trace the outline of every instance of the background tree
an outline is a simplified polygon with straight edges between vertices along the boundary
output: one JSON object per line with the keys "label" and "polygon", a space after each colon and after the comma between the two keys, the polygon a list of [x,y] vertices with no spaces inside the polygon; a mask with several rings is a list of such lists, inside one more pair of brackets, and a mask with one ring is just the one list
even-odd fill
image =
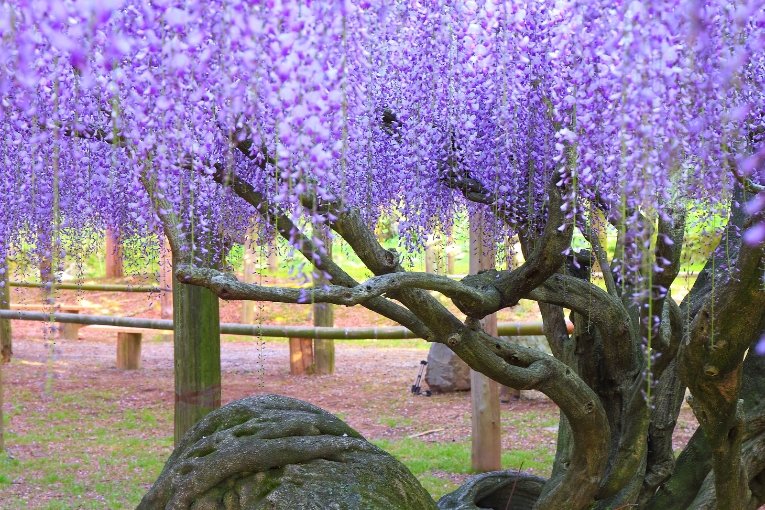
{"label": "background tree", "polygon": [[[193,399],[194,412],[215,406],[217,295],[222,298],[364,306],[407,327],[429,341],[445,343],[474,369],[511,388],[541,390],[561,407],[561,424],[555,465],[535,504],[540,508],[610,508],[634,504],[647,508],[751,508],[764,502],[762,358],[756,356],[764,327],[763,256],[765,191],[763,11],[759,2],[521,2],[324,2],[251,5],[233,0],[164,6],[130,3],[6,2],[1,10],[2,176],[14,207],[1,216],[9,234],[2,246],[19,247],[22,239],[56,260],[78,246],[59,243],[63,231],[76,240],[108,225],[118,225],[123,236],[164,232],[172,246],[175,271],[176,393]],[[373,228],[384,211],[397,210],[404,250],[414,248],[438,224],[447,231],[456,211],[465,209],[491,217],[498,244],[513,236],[520,241],[526,260],[519,268],[486,270],[457,281],[446,276],[406,271],[402,256],[379,245]],[[254,221],[266,238],[272,233],[289,242],[328,283],[300,289],[240,283],[225,268],[225,255],[232,242],[240,242]],[[539,302],[553,357],[484,332],[479,320],[524,298]],[[691,213],[723,225],[723,237],[688,295],[679,304],[669,289],[679,272],[686,223]],[[670,438],[686,386],[701,427],[675,465]],[[330,258],[321,233],[328,230],[347,244],[375,277],[359,283]],[[183,336],[192,308],[202,306],[207,341]],[[598,235],[598,218],[605,218],[618,239],[610,253]],[[177,393],[186,373],[201,394]],[[587,251],[572,250],[574,232],[590,243]],[[604,285],[592,283],[592,261],[603,270]],[[448,310],[430,292],[442,293],[460,313]],[[196,417],[176,418],[176,436]],[[571,312],[575,333],[567,335],[563,313]]]}

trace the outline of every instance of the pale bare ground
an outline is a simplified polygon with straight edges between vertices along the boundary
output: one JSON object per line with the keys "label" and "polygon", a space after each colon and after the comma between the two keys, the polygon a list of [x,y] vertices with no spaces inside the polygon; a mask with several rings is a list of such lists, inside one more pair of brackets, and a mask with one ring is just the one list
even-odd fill
{"label": "pale bare ground", "polygon": [[[9,418],[7,447],[18,460],[60,459],[63,471],[69,458],[87,459],[78,463],[79,478],[117,480],[146,489],[153,480],[141,478],[120,466],[106,465],[99,460],[109,453],[94,447],[92,439],[106,427],[120,434],[118,415],[128,409],[141,419],[143,412],[155,417],[151,427],[138,427],[143,446],[160,462],[169,455],[174,395],[172,366],[173,348],[169,336],[151,332],[144,334],[141,370],[125,371],[115,369],[116,334],[87,328],[82,329],[78,341],[64,341],[53,338],[45,324],[14,320],[14,360],[4,367],[5,410]],[[225,337],[221,349],[223,403],[254,394],[277,393],[308,401],[338,415],[369,439],[398,439],[418,435],[418,440],[430,443],[464,442],[470,440],[470,394],[454,393],[427,397],[411,395],[410,388],[422,360],[428,355],[424,341],[417,347],[362,347],[337,341],[336,373],[331,376],[290,376],[287,342]],[[558,412],[556,406],[540,393],[529,392],[521,399],[502,404],[502,450],[554,452]],[[159,317],[158,300],[138,294],[68,292],[58,297],[61,302],[85,301],[98,307],[97,313],[151,317]],[[17,476],[10,485],[0,486],[0,508],[18,508],[4,505],[3,501],[24,501],[24,508],[60,508],[49,505],[61,496],[59,482],[47,480],[35,471]],[[310,309],[293,305],[260,306],[258,317],[264,323],[310,324]],[[344,326],[386,325],[390,322],[358,309],[336,308],[336,324]],[[684,407],[675,432],[675,446],[681,449],[697,426],[690,410]],[[222,303],[221,318],[227,322],[238,322],[241,303]],[[40,293],[30,289],[15,289],[13,302],[37,302]],[[525,320],[537,318],[527,310],[516,309],[501,320]],[[14,446],[13,436],[33,433],[37,440]],[[459,484],[466,474],[434,473]],[[98,498],[88,488],[82,498]],[[531,467],[538,475],[548,474]],[[46,426],[56,433],[46,434]]]}
{"label": "pale bare ground", "polygon": [[[57,341],[52,346],[39,336],[21,336],[19,330],[36,327],[17,327],[14,362],[4,369],[6,412],[11,414],[7,433],[23,434],[42,425],[25,420],[24,413],[10,412],[20,407],[39,416],[50,416],[51,423],[74,406],[80,414],[70,434],[54,436],[21,446],[8,445],[9,451],[18,459],[92,456],[95,461],[79,469],[104,469],[96,460],[100,452],[88,447],[88,440],[100,429],[111,426],[112,418],[99,412],[100,406],[113,409],[149,410],[160,417],[154,428],[142,431],[148,448],[155,449],[158,458],[167,458],[169,447],[156,447],[157,439],[172,436],[173,377],[172,372],[172,343],[160,336],[147,338],[143,346],[141,370],[124,371],[115,369],[115,339],[101,332],[83,331],[79,341]],[[382,348],[350,346],[337,342],[336,373],[332,376],[290,376],[287,344],[251,342],[223,342],[221,351],[223,403],[254,394],[277,393],[305,400],[337,414],[369,439],[397,439],[427,432],[419,440],[430,442],[462,442],[470,440],[470,399],[468,393],[453,393],[427,397],[411,395],[410,386],[427,351],[417,348]],[[557,427],[557,407],[541,394],[532,393],[521,399],[502,404],[502,450],[554,450]],[[5,498],[22,498],[30,503],[29,508],[46,508],[42,503],[57,497],[56,486],[30,472],[0,492],[0,508]],[[691,411],[683,409],[675,439],[676,447],[682,447],[696,427]],[[111,477],[127,477],[126,483],[137,483],[147,489],[152,480],[130,480],[129,475],[116,469]],[[437,475],[456,483],[462,482],[466,475],[443,473]],[[77,397],[85,394],[93,401],[83,405]]]}

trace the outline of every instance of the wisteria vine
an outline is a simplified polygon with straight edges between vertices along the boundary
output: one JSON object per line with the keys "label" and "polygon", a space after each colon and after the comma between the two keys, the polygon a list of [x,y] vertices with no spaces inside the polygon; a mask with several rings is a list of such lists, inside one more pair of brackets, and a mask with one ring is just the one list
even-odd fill
{"label": "wisteria vine", "polygon": [[[496,194],[507,233],[542,227],[548,179],[560,169],[566,191],[564,207],[572,220],[592,202],[604,206],[610,221],[630,226],[624,270],[638,272],[651,223],[664,213],[660,204],[704,203],[711,212],[723,210],[738,180],[759,192],[747,208],[753,215],[765,209],[765,9],[762,1],[674,0],[663,2],[611,1],[320,1],[305,2],[16,0],[0,2],[0,252],[31,238],[40,255],[50,255],[56,231],[96,232],[113,225],[126,235],[158,232],[162,218],[173,217],[186,235],[182,251],[209,263],[231,242],[242,242],[254,211],[210,177],[221,170],[237,173],[296,221],[319,227],[330,219],[325,211],[303,206],[306,194],[361,210],[372,225],[383,211],[399,212],[403,236],[415,245],[465,205],[462,194],[444,184],[444,175],[468,175]],[[752,244],[765,242],[765,222],[751,225],[744,236]],[[263,219],[259,231],[267,235],[271,226]]]}

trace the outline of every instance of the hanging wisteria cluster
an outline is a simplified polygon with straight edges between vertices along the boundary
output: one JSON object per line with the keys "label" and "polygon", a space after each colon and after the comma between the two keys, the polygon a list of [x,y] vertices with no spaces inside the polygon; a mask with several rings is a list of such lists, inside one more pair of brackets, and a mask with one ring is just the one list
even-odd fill
{"label": "hanging wisteria cluster", "polygon": [[[722,210],[736,180],[765,183],[765,8],[762,1],[682,0],[655,2],[590,0],[524,1],[245,1],[17,0],[0,2],[0,257],[13,239],[32,239],[42,256],[61,249],[55,240],[63,231],[95,232],[110,224],[129,234],[147,234],[173,218],[187,235],[183,250],[205,262],[259,220],[266,234],[269,222],[253,218],[253,209],[231,195],[216,177],[233,171],[297,221],[318,226],[327,221],[324,211],[300,205],[307,194],[361,209],[371,225],[382,211],[395,209],[402,215],[402,234],[415,243],[436,226],[448,224],[464,199],[447,181],[467,177],[478,180],[495,195],[509,231],[543,226],[547,184],[554,177],[565,190],[563,206],[572,219],[594,202],[608,209],[611,220],[631,226],[627,269],[640,265],[649,220],[662,214],[662,205],[699,202],[710,211]],[[751,244],[765,241],[765,224],[756,224],[745,234]],[[765,208],[762,191],[748,207],[753,212]]]}

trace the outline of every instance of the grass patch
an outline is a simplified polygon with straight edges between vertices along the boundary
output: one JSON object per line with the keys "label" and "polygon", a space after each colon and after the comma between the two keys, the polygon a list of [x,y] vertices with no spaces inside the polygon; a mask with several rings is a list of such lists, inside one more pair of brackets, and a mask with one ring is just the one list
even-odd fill
{"label": "grass patch", "polygon": [[[436,500],[459,486],[448,478],[449,474],[469,475],[473,473],[471,466],[471,445],[469,441],[446,443],[427,442],[414,438],[405,438],[396,440],[373,440],[376,445],[389,453],[406,465]],[[554,457],[554,452],[544,447],[540,447],[530,451],[522,450],[504,451],[501,456],[503,469],[520,469],[533,472],[541,476],[548,476]]]}
{"label": "grass patch", "polygon": [[161,433],[172,430],[172,417],[170,411],[157,407],[136,409],[119,407],[120,397],[103,391],[86,389],[54,396],[50,409],[20,410],[12,414],[12,421],[23,420],[24,427],[8,427],[6,445],[15,458],[0,454],[0,489],[16,482],[43,490],[54,496],[53,500],[42,503],[0,497],[0,508],[87,509],[113,509],[134,508],[143,496],[148,486],[156,479],[172,449],[172,437]]}

